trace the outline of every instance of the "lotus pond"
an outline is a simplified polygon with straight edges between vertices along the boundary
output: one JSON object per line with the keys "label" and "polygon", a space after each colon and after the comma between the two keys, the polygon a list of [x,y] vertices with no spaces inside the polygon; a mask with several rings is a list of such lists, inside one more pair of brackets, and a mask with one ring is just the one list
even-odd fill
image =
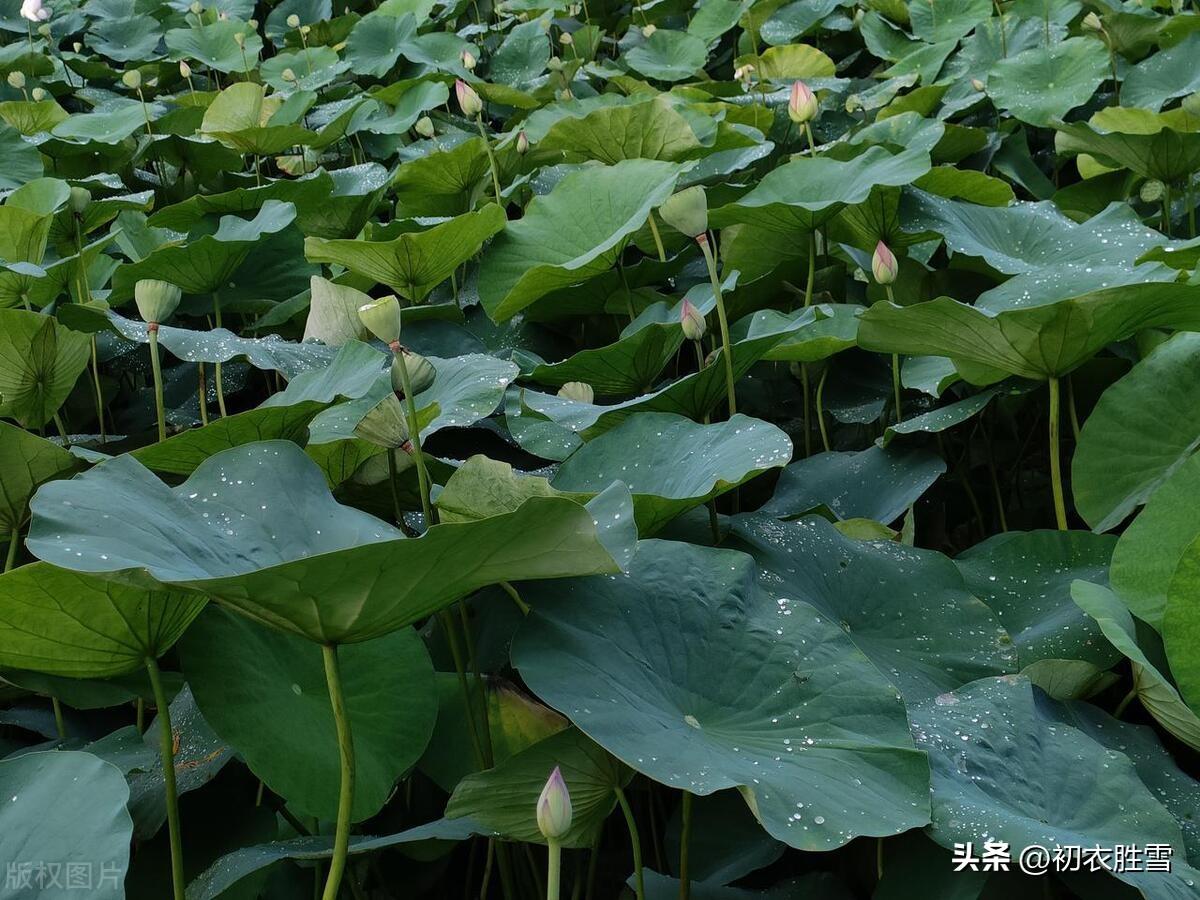
{"label": "lotus pond", "polygon": [[0,696],[0,900],[381,900],[460,897],[487,900],[1194,898],[1200,890],[1200,566],[1200,196],[1200,12],[1154,0],[188,0],[0,0]]}

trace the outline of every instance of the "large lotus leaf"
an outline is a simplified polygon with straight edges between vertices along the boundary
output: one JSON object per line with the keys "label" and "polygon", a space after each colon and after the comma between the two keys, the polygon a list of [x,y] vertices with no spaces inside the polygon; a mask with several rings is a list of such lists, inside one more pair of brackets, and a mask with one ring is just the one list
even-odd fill
{"label": "large lotus leaf", "polygon": [[703,795],[738,786],[768,832],[792,846],[808,850],[834,849],[857,835],[891,835],[928,822],[927,763],[912,747],[901,698],[843,631],[822,612],[800,599],[785,605],[757,586],[754,562],[743,554],[663,541],[641,541],[627,576],[560,581],[551,590],[525,589],[533,610],[514,639],[511,657],[530,688],[623,762],[662,784]]}
{"label": "large lotus leaf", "polygon": [[[731,337],[740,340],[787,329],[789,335],[773,347],[763,358],[769,361],[804,362],[817,362],[856,345],[857,341],[857,319],[865,307],[848,304],[823,304],[789,313],[784,313],[771,309],[757,311],[753,315],[734,324],[731,328]],[[787,326],[797,321],[801,326],[792,330]]]}
{"label": "large lotus leaf", "polygon": [[[980,839],[981,834],[1019,849],[1035,844],[1052,848],[1071,845],[1084,847],[1160,843],[1182,848],[1182,834],[1176,821],[1140,779],[1130,758],[1093,740],[1083,732],[1060,721],[1053,709],[1042,704],[1029,680],[1015,675],[981,681],[909,709],[917,742],[929,752],[932,775],[933,821],[928,833],[943,846]],[[1146,897],[1184,897],[1194,895],[1185,886],[1191,870],[1177,862],[1172,873],[1114,872],[1115,876],[1143,890]]]}
{"label": "large lotus leaf", "polygon": [[[263,82],[284,93],[295,90],[308,91],[317,91],[327,86],[350,67],[349,62],[342,60],[334,48],[325,46],[311,47],[282,52],[263,62],[258,71]],[[294,80],[284,77],[290,68]]]}
{"label": "large lotus leaf", "polygon": [[1162,234],[1142,224],[1135,212],[1125,203],[1114,203],[1084,223],[1075,223],[1050,202],[1021,202],[1003,207],[990,207],[938,197],[926,192],[906,191],[899,206],[903,227],[910,232],[935,232],[943,236],[948,247],[955,252],[981,257],[998,272],[1015,277],[981,295],[978,306],[991,311],[1051,303],[1108,287],[1153,281],[1172,281],[1177,276],[1167,266],[1135,262],[1141,255],[1164,244]]}
{"label": "large lotus leaf", "polygon": [[1066,140],[1055,140],[1059,153],[1087,153],[1108,165],[1125,168],[1145,178],[1154,178],[1169,184],[1179,182],[1200,169],[1200,134],[1196,133],[1195,118],[1180,110],[1172,112],[1183,113],[1183,117],[1140,110],[1113,109],[1109,114],[1097,114],[1087,124],[1079,123],[1060,124],[1055,127]]}
{"label": "large lotus leaf", "polygon": [[235,216],[222,216],[217,231],[186,243],[168,243],[156,249],[143,259],[120,267],[115,272],[109,301],[115,305],[132,298],[134,286],[139,279],[158,279],[174,284],[187,294],[210,294],[228,287],[231,279],[256,244],[267,236],[281,232],[295,220],[296,209],[293,203],[267,199],[253,219],[245,220]]}
{"label": "large lotus leaf", "polygon": [[[339,792],[337,734],[320,650],[302,638],[262,627],[243,617],[215,607],[195,622],[180,647],[186,676],[202,712],[216,733],[239,752],[253,772],[300,813],[326,819],[336,819]],[[432,733],[437,710],[433,665],[417,632],[406,627],[378,639],[339,648],[339,662],[348,716],[351,722],[357,772],[352,821],[360,821],[377,813],[393,791],[394,784],[420,757]]]}
{"label": "large lotus leaf", "polygon": [[602,107],[581,118],[564,118],[555,123],[537,145],[538,151],[562,151],[572,161],[595,159],[606,164],[613,164],[626,159],[679,160],[701,147],[700,143],[688,122],[662,94],[648,101],[631,105]]}
{"label": "large lotus leaf", "polygon": [[80,571],[103,572],[135,579],[140,569],[160,582],[200,588],[222,604],[275,627],[327,644],[365,641],[409,625],[481,587],[501,581],[561,577],[617,571],[620,566],[601,539],[597,522],[586,507],[564,498],[531,499],[514,512],[471,523],[434,526],[420,538],[409,539],[392,526],[333,500],[321,470],[294,443],[269,441],[228,450],[207,459],[178,488],[169,488],[127,455],[103,463],[56,490],[54,483],[43,486],[31,505],[34,515],[27,546],[35,555]]}
{"label": "large lotus leaf", "polygon": [[[186,60],[202,63],[209,68],[225,73],[242,73],[255,67],[263,47],[263,42],[257,31],[247,27],[245,23],[227,19],[187,28],[168,29],[164,39],[171,60]],[[245,45],[240,46],[234,36],[241,34]]]}
{"label": "large lotus leaf", "polygon": [[538,798],[551,772],[560,769],[571,798],[572,820],[570,830],[559,840],[563,847],[591,847],[599,837],[606,820],[616,805],[615,791],[624,787],[634,774],[578,730],[571,727],[548,737],[486,771],[467,775],[455,788],[446,808],[446,818],[457,819],[467,817],[510,839],[530,843],[546,843],[530,810],[537,808]]}
{"label": "large lotus leaf", "polygon": [[835,74],[835,65],[832,59],[816,47],[804,44],[790,44],[770,47],[760,54],[739,57],[737,62],[739,66],[748,64],[755,65],[759,69],[755,75],[773,81],[787,81],[797,79],[830,78]]}
{"label": "large lotus leaf", "polygon": [[929,411],[889,425],[885,429],[881,444],[886,448],[898,436],[919,433],[940,433],[961,424],[982,411],[1000,392],[1000,388],[993,387],[968,396]]}
{"label": "large lotus leaf", "polygon": [[[0,791],[6,799],[0,806],[0,856],[8,865],[8,897],[32,900],[69,900],[80,893],[79,887],[68,887],[67,872],[90,872],[86,895],[97,900],[125,900],[124,882],[129,863],[132,824],[126,805],[130,793],[120,769],[87,752],[54,751],[33,753],[0,761]],[[29,871],[28,887],[22,887],[22,867]]]}
{"label": "large lotus leaf", "polygon": [[[1118,539],[1111,562],[1110,580],[1113,588],[1134,615],[1161,631],[1171,580],[1185,551],[1200,534],[1200,523],[1195,514],[1200,497],[1200,455],[1193,454],[1185,459],[1151,494],[1143,510],[1129,525]],[[1112,466],[1124,462],[1124,458],[1113,461]]]}
{"label": "large lotus leaf", "polygon": [[615,428],[586,443],[562,464],[551,482],[557,490],[599,492],[615,479],[625,483],[633,494],[638,527],[642,534],[651,534],[682,513],[732,489],[767,470],[786,465],[792,455],[792,442],[782,430],[767,422],[738,414],[726,421],[705,425],[671,413],[646,412],[631,416]]}
{"label": "large lotus leaf", "polygon": [[907,5],[914,36],[927,42],[955,41],[969,33],[979,24],[990,17],[992,8],[988,0],[918,0]]}
{"label": "large lotus leaf", "polygon": [[6,422],[0,422],[0,532],[8,534],[18,531],[26,518],[28,502],[36,490],[42,483],[67,474],[79,467],[80,463],[69,451],[58,445]]}
{"label": "large lotus leaf", "polygon": [[652,79],[671,82],[685,80],[697,74],[705,65],[707,54],[705,44],[700,38],[688,33],[659,28],[644,42],[626,51],[622,58],[626,64],[640,74]]}
{"label": "large lotus leaf", "polygon": [[314,143],[318,135],[304,127],[288,121],[276,122],[274,118],[284,105],[284,99],[278,94],[266,95],[266,87],[251,81],[243,81],[234,84],[222,91],[212,102],[204,113],[200,134],[216,139],[226,146],[244,153],[251,153],[262,156],[281,152],[295,145]]}
{"label": "large lotus leaf", "polygon": [[136,670],[169,649],[204,607],[207,598],[193,593],[150,589],[125,585],[35,562],[0,575],[0,665],[75,678],[105,678]]}
{"label": "large lotus leaf", "polygon": [[644,224],[651,211],[670,196],[683,169],[678,164],[654,160],[624,160],[614,165],[586,167],[565,177],[548,195],[535,197],[520,220],[509,223],[484,256],[479,284],[481,301],[492,320],[503,321],[550,292],[604,273],[615,262],[625,239]]}
{"label": "large lotus leaf", "polygon": [[1091,38],[1075,37],[1045,46],[1033,48],[1000,60],[991,67],[986,80],[988,94],[998,108],[1031,125],[1048,126],[1061,119],[1071,110],[1087,102],[1095,90],[1109,74],[1109,62],[1102,48]]}
{"label": "large lotus leaf", "polygon": [[1168,587],[1167,601],[1162,620],[1162,631],[1164,646],[1171,670],[1181,694],[1193,711],[1200,710],[1200,618],[1200,541],[1193,539],[1182,554]]}
{"label": "large lotus leaf", "polygon": [[1180,42],[1148,56],[1125,73],[1121,91],[1121,102],[1127,106],[1146,108],[1157,111],[1167,102],[1177,97],[1188,95],[1200,89],[1200,74],[1195,65],[1196,54],[1200,52],[1200,35],[1192,34]]}
{"label": "large lotus leaf", "polygon": [[1118,596],[1106,587],[1086,582],[1078,582],[1072,586],[1072,596],[1076,603],[1095,620],[1108,640],[1130,661],[1134,686],[1138,699],[1163,728],[1194,749],[1200,749],[1200,717],[1186,704],[1175,685],[1163,673],[1140,645],[1135,621]]}
{"label": "large lotus leaf", "polygon": [[438,285],[449,277],[459,265],[477,253],[484,242],[505,227],[506,217],[498,205],[490,204],[479,211],[462,215],[423,231],[406,232],[389,241],[333,240],[311,237],[305,240],[305,256],[313,262],[336,263],[387,285],[413,302],[420,302]]}
{"label": "large lotus leaf", "polygon": [[823,506],[841,519],[864,518],[886,524],[893,522],[918,500],[947,468],[939,455],[923,450],[897,450],[872,446],[862,451],[837,451],[820,453],[787,466],[781,474],[772,499],[760,509],[762,513],[781,519],[795,518]]}
{"label": "large lotus leaf", "polygon": [[292,378],[284,390],[271,395],[260,406],[265,407],[298,405],[307,401],[329,403],[340,398],[362,398],[378,384],[381,375],[390,364],[390,355],[368,344],[355,340],[344,343],[329,361],[320,367],[314,367]]}
{"label": "large lotus leaf", "polygon": [[77,144],[93,144],[113,145],[120,144],[136,132],[145,128],[147,109],[152,121],[157,117],[154,105],[148,105],[145,109],[139,101],[122,99],[105,105],[101,110],[85,113],[74,113],[53,127],[51,133],[54,137]]}
{"label": "large lotus leaf", "polygon": [[488,176],[489,166],[486,149],[482,137],[461,135],[453,138],[444,137],[411,145],[401,151],[402,164],[393,176],[393,188],[396,194],[398,210],[412,216],[457,214],[468,210],[476,190]]}
{"label": "large lotus leaf", "polygon": [[352,340],[364,340],[370,337],[358,314],[358,309],[371,301],[371,297],[349,285],[342,285],[318,276],[313,276],[310,281],[310,299],[303,340],[317,340],[328,346],[340,347]]}
{"label": "large lotus leaf", "polygon": [[992,608],[1014,640],[1022,669],[1039,660],[1067,659],[1088,661],[1101,668],[1109,668],[1119,658],[1093,621],[1081,611],[1071,598],[1071,584],[1077,579],[1104,585],[1115,540],[1110,536],[1074,531],[1045,531],[1009,532],[994,536],[959,555],[956,562],[970,590]]}
{"label": "large lotus leaf", "polygon": [[1196,366],[1200,364],[1200,334],[1181,334],[1160,346],[1105,391],[1082,428],[1072,463],[1072,489],[1077,510],[1087,523],[1100,532],[1113,528],[1150,497],[1200,447],[1200,386],[1195,378]]}
{"label": "large lotus leaf", "polygon": [[90,344],[88,337],[59,325],[55,319],[38,313],[15,309],[2,309],[0,313],[0,415],[11,417],[27,427],[41,427],[53,417],[70,393],[89,360]]}
{"label": "large lotus leaf", "polygon": [[[127,193],[106,197],[95,197],[88,205],[79,219],[80,234],[86,235],[111,221],[125,210],[147,211],[153,206],[155,199],[153,191],[144,191],[135,193]],[[60,253],[66,249],[75,250],[76,233],[75,232],[76,220],[74,212],[68,207],[64,207],[56,213],[50,232],[49,242],[60,248]],[[85,246],[85,255],[90,247]]]}
{"label": "large lotus leaf", "polygon": [[854,643],[902,693],[909,702],[921,700],[984,676],[1004,674],[1015,670],[1016,658],[1012,640],[995,615],[970,591],[952,562],[937,552],[886,542],[857,541],[842,535],[834,526],[817,517],[784,523],[759,515],[735,518],[726,546],[749,553],[758,564],[760,586],[778,601],[780,614],[790,616],[793,602],[807,603],[840,625]]}
{"label": "large lotus leaf", "polygon": [[1200,290],[1188,284],[1152,283],[1102,290],[1047,305],[1019,308],[990,313],[945,297],[903,308],[891,303],[877,303],[861,317],[859,327],[859,345],[865,349],[909,355],[949,356],[965,379],[984,386],[1011,374],[1038,380],[1066,375],[1108,344],[1146,328],[1161,327],[1200,331]]}
{"label": "large lotus leaf", "polygon": [[41,177],[44,171],[42,158],[36,147],[23,139],[20,131],[6,123],[0,125],[0,151],[5,161],[5,167],[0,173],[0,189],[14,189],[34,179]]}
{"label": "large lotus leaf", "polygon": [[399,59],[403,46],[416,35],[417,23],[412,15],[397,16],[381,12],[374,12],[365,16],[355,24],[346,41],[346,57],[352,72],[383,78]]}
{"label": "large lotus leaf", "polygon": [[328,199],[333,189],[333,177],[322,168],[313,173],[299,178],[286,180],[280,179],[268,181],[260,187],[241,187],[213,194],[194,194],[186,199],[158,210],[148,217],[147,224],[153,227],[185,232],[197,225],[210,215],[243,215],[258,212],[268,199],[291,203],[296,207],[298,218],[304,209],[317,206]]}
{"label": "large lotus leaf", "polygon": [[710,224],[715,227],[744,223],[767,229],[791,234],[814,229],[832,218],[846,206],[865,201],[877,185],[897,186],[910,183],[928,171],[931,165],[928,151],[918,148],[894,154],[879,146],[871,146],[858,156],[845,161],[827,157],[798,157],[773,169],[763,177],[753,189],[734,202],[710,212]]}
{"label": "large lotus leaf", "polygon": [[159,43],[163,36],[160,23],[152,16],[143,15],[116,19],[99,19],[92,27],[87,40],[87,46],[116,62],[127,62],[153,59],[161,55],[157,52]]}

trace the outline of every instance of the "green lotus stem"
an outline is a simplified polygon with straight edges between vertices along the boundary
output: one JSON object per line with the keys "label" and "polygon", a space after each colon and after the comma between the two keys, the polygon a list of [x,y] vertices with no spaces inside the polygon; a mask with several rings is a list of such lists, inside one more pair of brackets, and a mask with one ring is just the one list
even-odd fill
{"label": "green lotus stem", "polygon": [[737,411],[736,406],[735,383],[732,359],[732,352],[727,317],[715,258],[706,232],[697,239],[704,256],[715,297],[724,355],[724,365],[726,373],[727,399],[731,418]]}
{"label": "green lotus stem", "polygon": [[322,649],[327,684],[336,725],[340,760],[340,790],[333,852],[323,894],[323,900],[337,900],[345,868],[348,851],[352,810],[355,788],[355,758],[351,726],[342,687],[337,645],[325,644]]}
{"label": "green lotus stem", "polygon": [[614,788],[615,795],[625,818],[630,837],[635,874],[636,896],[638,900],[645,900],[643,866],[639,831],[631,808],[622,788],[618,786]]}
{"label": "green lotus stem", "polygon": [[1137,696],[1138,692],[1135,686],[1125,695],[1114,710],[1112,715],[1114,719],[1119,719],[1129,705]]}
{"label": "green lotus stem", "polygon": [[498,584],[508,595],[524,616],[528,616],[532,609],[523,599],[515,588],[510,582],[503,581]]}
{"label": "green lotus stem", "polygon": [[[222,366],[221,362],[215,362],[215,385],[220,416],[223,418],[227,416],[225,401],[223,393],[223,377]],[[222,318],[219,291],[212,291],[212,297],[214,308],[214,320],[216,328],[222,328]]]}
{"label": "green lotus stem", "polygon": [[[417,411],[407,366],[402,357],[400,369],[406,404],[410,437],[418,475],[419,487],[423,513],[426,520],[426,527],[438,524],[438,517],[430,498],[430,481],[423,454],[419,432]],[[403,354],[405,350],[401,348],[395,352]]]}
{"label": "green lotus stem", "polygon": [[61,740],[67,739],[67,730],[63,710],[61,703],[57,697],[51,697],[52,707],[55,720],[57,736]]}
{"label": "green lotus stem", "polygon": [[807,122],[803,125],[809,148],[809,156],[815,156],[815,143],[810,124]]}
{"label": "green lotus stem", "polygon": [[831,447],[823,415],[823,392],[830,366],[827,363],[818,382],[816,393],[816,414],[823,447],[824,451],[829,452]]}
{"label": "green lotus stem", "polygon": [[1165,236],[1171,237],[1171,206],[1172,202],[1170,184],[1164,184],[1164,191],[1162,202],[1161,229]]}
{"label": "green lotus stem", "polygon": [[482,119],[482,113],[476,113],[476,123],[484,144],[488,159],[497,204],[503,208],[504,204],[502,199],[498,168],[493,149]]}
{"label": "green lotus stem", "polygon": [[1007,57],[1007,51],[1006,30],[1004,22],[1004,16],[1003,11],[1000,5],[1000,0],[993,0],[994,4],[999,20],[999,32],[1002,54],[1003,59]]}
{"label": "green lotus stem", "polygon": [[810,385],[809,368],[807,362],[800,365],[803,401],[803,422],[805,457],[812,456],[812,433],[810,421]]}
{"label": "green lotus stem", "polygon": [[161,673],[156,660],[152,657],[147,657],[146,664],[160,723],[160,753],[165,789],[174,900],[184,900],[185,892],[184,864],[174,756],[174,737],[169,708],[169,702],[162,682]]}
{"label": "green lotus stem", "polygon": [[139,696],[136,701],[135,708],[135,724],[139,734],[144,734],[145,728],[145,708],[146,710],[145,700]]}
{"label": "green lotus stem", "polygon": [[679,872],[680,882],[680,900],[689,900],[690,896],[689,848],[692,820],[692,805],[693,795],[685,790],[682,794]]}
{"label": "green lotus stem", "polygon": [[[97,342],[94,334],[90,340],[91,367],[94,389],[98,424],[102,443],[106,442],[106,437],[103,413],[103,397],[99,372]],[[79,302],[86,303],[91,301],[90,288],[87,280],[80,217],[73,214],[77,254],[79,258],[77,267],[79,286]]]}
{"label": "green lotus stem", "polygon": [[648,222],[656,248],[658,256],[660,262],[666,262],[666,254],[653,212],[649,213]]}
{"label": "green lotus stem", "polygon": [[444,608],[437,615],[451,653],[463,698],[468,720],[468,730],[477,765],[480,770],[490,768],[492,764],[485,752],[484,745],[479,733],[472,692],[466,677],[466,669],[462,652],[462,648],[453,618]]}
{"label": "green lotus stem", "polygon": [[1049,397],[1049,447],[1051,478],[1056,521],[1058,529],[1064,531],[1068,530],[1062,481],[1059,430],[1060,408],[1060,397],[1059,380],[1056,376],[1048,379]]}
{"label": "green lotus stem", "polygon": [[198,392],[199,412],[202,425],[209,425],[209,419],[207,405],[207,386],[205,364],[201,361],[198,365]]}
{"label": "green lotus stem", "polygon": [[548,840],[548,855],[546,889],[546,900],[559,900],[560,892],[561,846],[557,840]]}
{"label": "green lotus stem", "polygon": [[[896,422],[902,422],[902,399],[900,361],[899,354],[892,354],[891,363]],[[894,294],[890,284],[884,284],[886,295],[889,303],[894,303]]]}
{"label": "green lotus stem", "polygon": [[14,568],[18,553],[20,533],[19,528],[14,527],[10,535],[4,569],[4,573],[10,571]]}
{"label": "green lotus stem", "polygon": [[876,867],[877,881],[882,881],[884,869],[884,851],[883,838],[881,837],[876,840]]}
{"label": "green lotus stem", "polygon": [[1080,435],[1080,425],[1075,402],[1075,396],[1073,386],[1073,381],[1069,375],[1066,380],[1067,392],[1067,407],[1069,420],[1071,424],[1073,439],[1078,442]]}
{"label": "green lotus stem", "polygon": [[163,391],[163,381],[158,346],[158,323],[148,323],[148,333],[154,388],[158,441],[160,442],[166,440],[165,413]]}
{"label": "green lotus stem", "polygon": [[403,525],[403,515],[399,495],[397,480],[397,469],[395,459],[395,453],[394,449],[390,447],[386,449],[390,490],[393,504],[393,512],[398,525]]}
{"label": "green lotus stem", "polygon": [[70,446],[70,441],[68,435],[68,429],[64,423],[60,413],[56,411],[53,415],[52,419],[59,434],[63,441],[65,446]]}

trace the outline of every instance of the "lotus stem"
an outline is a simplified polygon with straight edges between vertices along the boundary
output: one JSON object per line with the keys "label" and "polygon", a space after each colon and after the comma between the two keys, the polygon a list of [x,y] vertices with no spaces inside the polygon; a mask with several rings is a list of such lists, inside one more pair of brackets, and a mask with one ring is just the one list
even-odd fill
{"label": "lotus stem", "polygon": [[548,855],[546,889],[546,900],[559,900],[560,892],[561,846],[558,840],[548,840]]}
{"label": "lotus stem", "polygon": [[1000,0],[993,0],[994,5],[999,19],[999,32],[1002,54],[1002,58],[1007,58],[1007,49],[1006,30],[1004,20],[1004,14],[1000,4]]}
{"label": "lotus stem", "polygon": [[666,254],[653,212],[651,211],[648,217],[648,222],[656,248],[658,256],[660,262],[666,262]]}
{"label": "lotus stem", "polygon": [[[93,334],[90,339],[91,367],[99,431],[102,443],[106,443],[106,435],[103,411],[103,396],[100,379],[97,342]],[[79,214],[73,214],[78,262],[77,266],[79,285],[79,303],[88,303],[91,299],[84,254],[81,223]]]}
{"label": "lotus stem", "polygon": [[1137,686],[1133,686],[1127,693],[1118,704],[1112,713],[1114,719],[1119,719],[1129,705],[1138,695]]}
{"label": "lotus stem", "polygon": [[63,710],[61,703],[57,697],[51,697],[52,708],[55,720],[56,730],[59,740],[65,740],[67,737],[67,730]]}
{"label": "lotus stem", "polygon": [[[901,368],[899,354],[892,354],[891,361],[893,390],[895,407],[896,423],[900,423],[903,417],[902,408]],[[884,284],[886,295],[889,303],[894,303],[894,294],[890,284]]]}
{"label": "lotus stem", "polygon": [[479,733],[472,693],[467,679],[462,647],[453,617],[444,609],[437,613],[438,619],[450,650],[463,698],[468,720],[468,729],[477,766],[481,770],[492,767]]}
{"label": "lotus stem", "polygon": [[823,392],[829,370],[829,365],[827,362],[819,380],[816,392],[816,415],[824,451],[829,452],[831,447],[823,415]]}
{"label": "lotus stem", "polygon": [[516,589],[510,582],[503,581],[498,584],[508,595],[521,612],[523,616],[528,616],[531,611],[529,605],[525,602]]}
{"label": "lotus stem", "polygon": [[163,382],[158,345],[158,323],[152,321],[148,326],[148,333],[154,388],[158,441],[162,443],[166,438],[165,415],[163,389]]}
{"label": "lotus stem", "polygon": [[716,262],[707,233],[703,233],[696,239],[704,256],[716,301],[723,350],[726,375],[727,397],[730,417],[737,413],[731,343],[726,312]]}
{"label": "lotus stem", "polygon": [[[417,470],[423,514],[426,520],[426,527],[438,524],[437,513],[431,502],[430,493],[430,480],[425,462],[421,444],[417,411],[407,364],[402,358],[399,367],[408,415],[408,422],[410,437],[413,449],[413,455]],[[402,354],[406,352],[403,348],[398,348],[395,352]]]}
{"label": "lotus stem", "polygon": [[1068,530],[1061,471],[1059,424],[1060,414],[1060,386],[1058,377],[1050,377],[1048,381],[1049,397],[1049,446],[1050,464],[1053,498],[1057,528],[1063,531]]}
{"label": "lotus stem", "polygon": [[18,553],[20,541],[20,530],[15,526],[9,537],[8,548],[4,568],[4,572],[10,571],[14,568]]}
{"label": "lotus stem", "polygon": [[803,127],[804,129],[808,144],[809,152],[810,157],[815,156],[815,143],[810,124],[806,122]]}
{"label": "lotus stem", "polygon": [[497,204],[503,209],[504,204],[502,199],[498,168],[493,149],[482,119],[482,113],[477,113],[476,118],[476,123],[484,144],[487,155]]}
{"label": "lotus stem", "polygon": [[174,737],[169,708],[169,702],[162,683],[161,673],[156,660],[152,657],[147,657],[146,664],[160,723],[160,752],[165,788],[174,900],[185,900],[185,881],[181,829],[176,780],[174,753]]}
{"label": "lotus stem", "polygon": [[[221,362],[215,362],[215,384],[219,413],[223,419],[227,414],[223,390],[223,374]],[[214,320],[216,328],[222,328],[222,318],[219,291],[213,291],[212,296],[214,311]]]}
{"label": "lotus stem", "polygon": [[389,446],[386,451],[388,466],[389,485],[393,504],[393,513],[398,526],[403,527],[404,520],[399,497],[397,478],[397,469],[395,459],[395,450]]}
{"label": "lotus stem", "polygon": [[637,900],[645,900],[644,879],[640,837],[637,825],[627,798],[622,788],[618,786],[614,788],[615,795],[625,818],[630,837],[635,876],[635,891]]}
{"label": "lotus stem", "polygon": [[340,790],[333,853],[323,892],[323,900],[337,900],[345,868],[348,851],[352,810],[355,790],[355,758],[351,726],[342,687],[337,644],[324,644],[322,650],[327,684],[335,720],[340,758]]}
{"label": "lotus stem", "polygon": [[690,896],[689,849],[692,819],[692,807],[693,795],[684,789],[682,797],[681,812],[680,854],[679,863],[680,890],[679,894],[680,900],[689,900]]}
{"label": "lotus stem", "polygon": [[802,363],[800,367],[803,403],[803,422],[805,457],[812,456],[812,432],[810,420],[810,385],[809,368],[807,363]]}
{"label": "lotus stem", "polygon": [[203,361],[198,364],[198,392],[199,412],[202,425],[209,425],[209,419],[207,405],[207,385],[205,365]]}
{"label": "lotus stem", "polygon": [[881,837],[876,839],[876,867],[877,881],[882,881],[884,870],[884,849],[883,838]]}

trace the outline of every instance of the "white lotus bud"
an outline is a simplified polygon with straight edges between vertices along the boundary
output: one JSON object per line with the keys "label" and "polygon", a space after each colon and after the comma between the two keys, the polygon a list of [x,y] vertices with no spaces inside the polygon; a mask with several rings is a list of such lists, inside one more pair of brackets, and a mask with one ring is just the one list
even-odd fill
{"label": "white lotus bud", "polygon": [[429,116],[421,116],[415,124],[415,129],[418,135],[424,138],[432,138],[436,135],[435,127]]}
{"label": "white lotus bud", "polygon": [[706,321],[695,305],[685,298],[681,304],[680,313],[680,322],[683,333],[688,340],[698,341],[703,338],[706,332]]}
{"label": "white lotus bud", "polygon": [[591,385],[583,382],[568,382],[561,387],[557,393],[559,397],[576,402],[589,403],[594,403],[594,390]]}
{"label": "white lotus bud", "polygon": [[556,766],[547,781],[537,802],[536,817],[539,830],[548,841],[559,841],[569,832],[572,822],[572,807],[570,795],[559,768]]}

